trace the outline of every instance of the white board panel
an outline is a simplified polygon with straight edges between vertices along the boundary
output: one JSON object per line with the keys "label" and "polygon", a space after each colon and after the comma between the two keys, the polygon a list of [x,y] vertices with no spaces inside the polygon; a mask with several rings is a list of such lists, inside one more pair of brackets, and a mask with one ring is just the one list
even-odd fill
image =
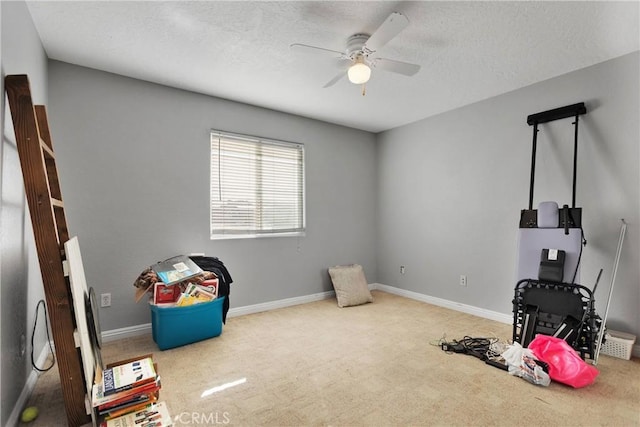
{"label": "white board panel", "polygon": [[77,328],[78,344],[80,349],[86,386],[87,395],[90,402],[97,361],[94,351],[89,331],[90,326],[87,321],[86,302],[88,296],[88,292],[79,244],[77,237],[73,237],[64,244],[67,261],[69,264],[69,277]]}

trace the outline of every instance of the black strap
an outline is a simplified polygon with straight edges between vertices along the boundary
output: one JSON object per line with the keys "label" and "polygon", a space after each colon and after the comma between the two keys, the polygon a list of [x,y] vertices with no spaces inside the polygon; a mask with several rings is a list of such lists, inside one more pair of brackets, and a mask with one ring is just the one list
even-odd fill
{"label": "black strap", "polygon": [[[47,317],[45,302],[44,300],[40,300],[36,307],[34,323],[32,332],[31,343],[31,361],[33,368],[39,372],[46,372],[52,368],[55,364],[55,354],[52,347],[49,332],[48,315]],[[44,306],[43,307],[45,318],[45,323],[47,339],[50,349],[53,360],[50,366],[45,368],[37,368],[34,358],[34,340],[37,322],[38,320],[38,313],[40,305]]]}

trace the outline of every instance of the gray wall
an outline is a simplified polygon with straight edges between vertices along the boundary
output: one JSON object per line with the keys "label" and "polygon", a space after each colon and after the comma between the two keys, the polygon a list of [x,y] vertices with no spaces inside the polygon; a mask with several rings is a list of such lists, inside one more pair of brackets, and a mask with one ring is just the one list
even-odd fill
{"label": "gray wall", "polygon": [[[0,86],[2,97],[0,104],[0,125],[3,131],[0,160],[1,183],[0,190],[0,382],[0,424],[5,426],[31,371],[31,337],[35,307],[38,301],[44,297],[40,272],[33,239],[33,233],[24,195],[23,179],[13,133],[13,128],[4,91],[4,77],[9,74],[29,74],[33,101],[38,104],[47,104],[47,62],[45,54],[24,2],[0,2],[1,28],[1,50],[0,60],[2,79]],[[34,344],[36,359],[45,345],[44,318],[41,311]]]}
{"label": "gray wall", "polygon": [[[234,279],[230,299],[232,308],[332,290],[326,267],[343,263],[361,263],[370,281],[376,281],[375,249],[376,161],[375,136],[369,133],[255,107],[174,89],[51,60],[49,64],[49,117],[71,235],[78,235],[88,283],[97,293],[112,292],[112,307],[100,310],[102,330],[111,330],[150,322],[149,308],[143,303],[135,304],[133,282],[142,270],[153,263],[178,254],[200,252],[219,257],[226,264]],[[209,236],[209,132],[211,128],[303,143],[306,154],[306,192],[307,226],[306,237],[270,238],[210,241]]]}
{"label": "gray wall", "polygon": [[[378,224],[377,253],[378,281],[389,285],[506,314],[510,313],[516,274],[517,233],[520,210],[528,207],[532,128],[525,123],[529,114],[584,101],[589,113],[581,117],[579,130],[578,171],[576,205],[583,207],[583,224],[588,243],[583,252],[581,283],[592,288],[600,268],[605,269],[596,294],[598,311],[604,314],[622,217],[629,224],[610,309],[609,327],[640,335],[639,213],[640,199],[639,53],[628,55],[380,134],[378,157]],[[541,125],[539,132],[534,207],[541,201],[553,200],[561,204],[571,204],[573,131],[572,118]],[[459,286],[460,274],[468,275],[468,287]],[[406,265],[406,275],[399,275],[399,265]]]}

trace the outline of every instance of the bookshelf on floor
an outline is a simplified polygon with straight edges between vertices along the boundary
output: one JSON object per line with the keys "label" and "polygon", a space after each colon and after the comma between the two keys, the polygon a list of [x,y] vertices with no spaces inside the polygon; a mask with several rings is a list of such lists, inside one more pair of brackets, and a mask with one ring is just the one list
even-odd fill
{"label": "bookshelf on floor", "polygon": [[87,311],[91,310],[77,237],[70,239],[58,176],[57,166],[49,129],[46,108],[41,105],[33,105],[28,77],[24,75],[7,75],[5,79],[5,89],[10,110],[24,182],[25,193],[31,217],[35,242],[43,283],[47,310],[50,321],[68,426],[78,426],[89,423],[96,425],[97,415],[91,404],[91,389],[95,380],[101,378],[102,362],[99,346],[92,343],[89,329],[94,326],[87,320]]}

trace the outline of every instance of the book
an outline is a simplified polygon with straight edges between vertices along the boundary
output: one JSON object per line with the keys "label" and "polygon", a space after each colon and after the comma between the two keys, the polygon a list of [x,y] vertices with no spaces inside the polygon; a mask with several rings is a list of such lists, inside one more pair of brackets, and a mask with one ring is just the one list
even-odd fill
{"label": "book", "polygon": [[99,382],[94,383],[92,387],[92,407],[98,408],[100,410],[117,405],[132,399],[141,394],[157,392],[161,387],[161,383],[160,376],[157,376],[155,381],[143,384],[143,385],[130,389],[111,394],[105,396],[104,391],[103,384]]}
{"label": "book", "polygon": [[177,285],[168,285],[162,282],[156,282],[154,285],[154,297],[153,301],[155,305],[159,304],[172,303],[176,302],[180,295],[180,287]]}
{"label": "book", "polygon": [[159,280],[167,285],[169,285],[180,282],[202,273],[202,269],[195,264],[188,256],[180,255],[155,264],[151,268],[156,274]]}
{"label": "book", "polygon": [[139,409],[104,421],[100,423],[100,427],[165,427],[172,426],[173,422],[165,402],[162,401],[148,404]]}
{"label": "book", "polygon": [[157,400],[158,393],[151,393],[147,394],[141,394],[130,400],[117,405],[99,410],[98,413],[101,415],[107,415],[112,418],[121,415],[125,413],[131,412]]}
{"label": "book", "polygon": [[92,401],[94,407],[97,407],[99,411],[119,406],[136,400],[145,395],[157,394],[161,388],[160,377],[157,377],[156,381],[128,390],[106,396],[103,393],[100,397],[100,389],[96,390],[94,401]]}
{"label": "book", "polygon": [[139,410],[143,408],[151,403],[157,402],[159,398],[159,391],[142,396],[141,396],[131,401],[109,408],[99,410],[99,414],[107,419],[113,418],[132,412]]}
{"label": "book", "polygon": [[199,286],[216,297],[218,296],[219,280],[218,278],[214,278],[212,279],[208,279],[201,282]]}
{"label": "book", "polygon": [[217,297],[198,285],[193,284],[189,284],[185,290],[180,296],[176,303],[176,306],[187,306],[199,303],[212,301]]}
{"label": "book", "polygon": [[102,377],[103,394],[106,396],[122,391],[131,389],[155,381],[157,376],[152,357],[151,356],[132,361],[104,369]]}

